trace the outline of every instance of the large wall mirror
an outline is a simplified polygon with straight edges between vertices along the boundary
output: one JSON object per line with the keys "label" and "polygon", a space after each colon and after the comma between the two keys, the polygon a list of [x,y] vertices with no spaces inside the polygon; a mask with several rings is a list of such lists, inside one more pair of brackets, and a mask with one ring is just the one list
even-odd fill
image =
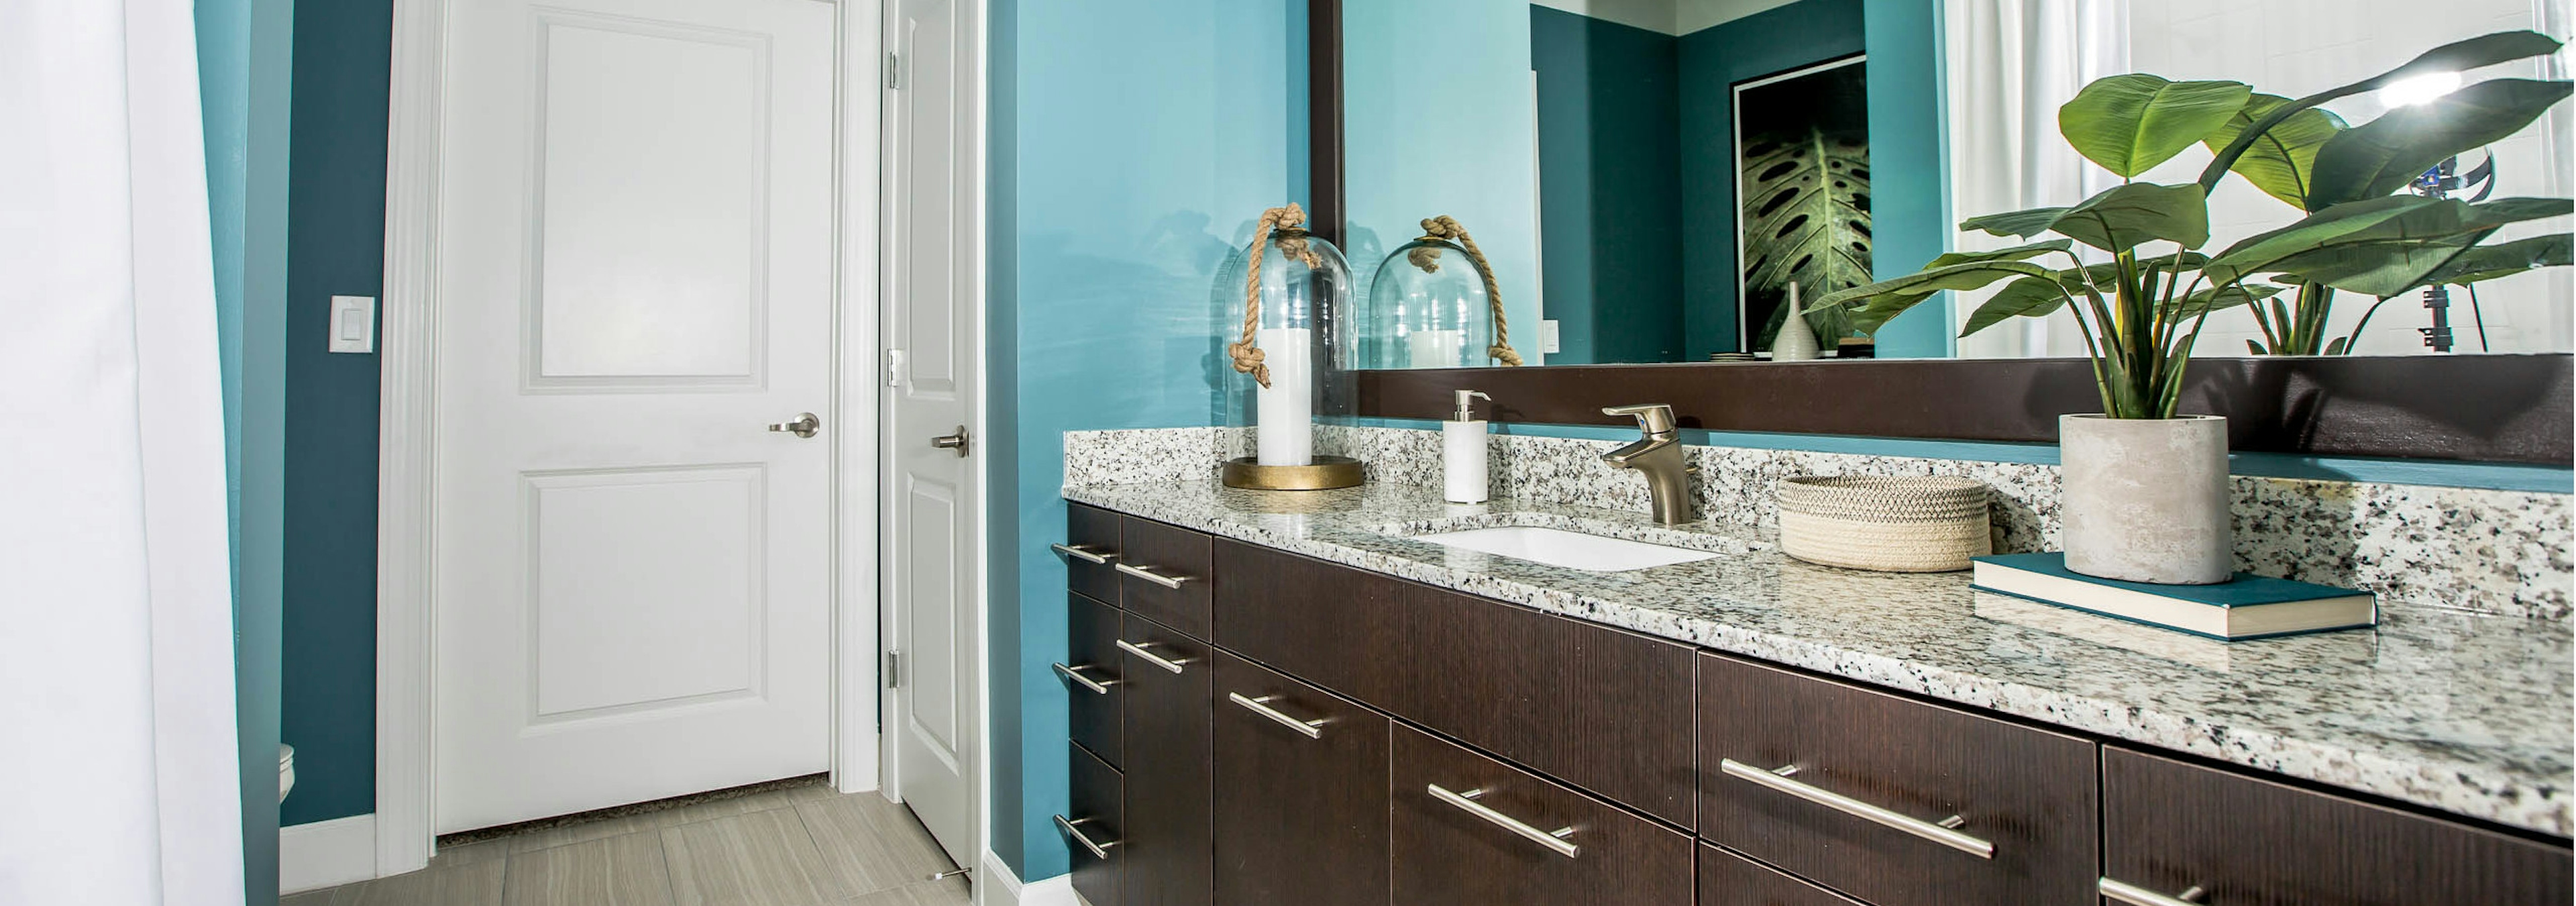
{"label": "large wall mirror", "polygon": [[[1794,283],[1805,298],[1912,271],[1943,250],[2005,247],[2019,240],[1954,231],[1966,215],[2073,203],[2118,181],[2059,139],[2056,109],[2092,78],[2130,72],[2247,82],[2257,91],[2294,97],[2366,78],[2442,43],[2512,28],[2564,33],[2548,0],[2361,0],[2324,4],[2298,0],[1878,3],[1855,0],[1479,0],[1339,0],[1343,239],[1364,284],[1389,252],[1418,236],[1421,219],[1446,214],[1467,227],[1493,266],[1513,344],[1530,365],[1699,362],[1768,358]],[[2565,268],[2386,300],[2340,293],[2319,336],[2351,339],[2335,351],[2371,355],[2569,352],[2576,325]],[[1961,293],[1911,312],[1868,336],[1852,330],[1820,338],[1826,357],[1989,358],[2081,356],[2084,346],[2070,315],[2014,320],[1962,337],[1960,328],[1989,293]],[[2561,111],[2457,161],[2457,197],[2569,196],[2570,114]],[[2244,178],[2228,177],[2210,197],[2211,251],[2304,214]],[[2196,348],[2201,357],[2245,356],[2271,340],[2250,308],[2213,315]],[[2381,90],[2338,100],[2324,108],[2351,125],[2372,121],[2412,96]],[[2191,182],[2212,155],[2196,147],[2136,178],[2161,183]],[[2564,78],[2549,57],[2478,69],[2476,78]],[[2509,226],[2491,241],[2569,230],[2566,217]]]}

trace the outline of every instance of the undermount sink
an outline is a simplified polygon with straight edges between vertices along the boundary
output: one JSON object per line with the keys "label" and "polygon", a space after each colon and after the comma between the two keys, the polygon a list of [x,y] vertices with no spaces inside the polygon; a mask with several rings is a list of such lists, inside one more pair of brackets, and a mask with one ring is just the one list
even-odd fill
{"label": "undermount sink", "polygon": [[1566,568],[1604,572],[1618,572],[1679,564],[1714,558],[1716,553],[1537,526],[1514,526],[1460,530],[1413,536],[1416,540]]}

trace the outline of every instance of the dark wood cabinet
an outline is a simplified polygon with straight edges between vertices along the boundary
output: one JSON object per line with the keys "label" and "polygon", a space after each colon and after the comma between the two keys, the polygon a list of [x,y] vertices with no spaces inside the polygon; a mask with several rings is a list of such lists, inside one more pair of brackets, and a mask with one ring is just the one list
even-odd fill
{"label": "dark wood cabinet", "polygon": [[2112,747],[2103,752],[2104,877],[2168,896],[2198,886],[2206,893],[2194,901],[2209,906],[2422,906],[2429,904],[2479,904],[2483,906],[2564,906],[2576,898],[2569,849],[2327,794],[2189,764],[2179,760]]}
{"label": "dark wood cabinet", "polygon": [[1416,586],[1407,589],[1404,613],[1404,685],[1389,708],[1402,717],[1686,828],[1694,824],[1693,651],[1674,643],[1459,594]]}
{"label": "dark wood cabinet", "polygon": [[1216,713],[1214,724],[1216,775],[1216,902],[1230,906],[1389,906],[1388,794],[1389,720],[1354,703],[1220,651],[1215,671]]}
{"label": "dark wood cabinet", "polygon": [[1069,745],[1069,811],[1053,817],[1058,834],[1065,839],[1072,859],[1071,884],[1091,906],[1122,906],[1122,880],[1125,846],[1122,839],[1124,790],[1122,775],[1078,745]]}
{"label": "dark wood cabinet", "polygon": [[[1956,903],[2079,903],[2092,897],[2098,849],[2099,787],[2096,744],[2091,741],[1729,657],[1701,656],[1702,833],[1716,843],[1879,906],[1928,906]],[[1873,821],[1870,808],[1893,814]]]}
{"label": "dark wood cabinet", "polygon": [[1130,516],[1122,522],[1120,549],[1120,605],[1128,612],[1138,614],[1196,639],[1209,639],[1211,586],[1214,580],[1211,567],[1211,539],[1207,535]]}
{"label": "dark wood cabinet", "polygon": [[1212,664],[1209,646],[1130,612],[1123,617],[1120,671],[1124,682],[1125,795],[1124,906],[1208,906],[1211,895],[1211,814],[1210,681]]}
{"label": "dark wood cabinet", "polygon": [[1070,590],[1115,607],[1119,601],[1120,574],[1113,567],[1120,559],[1121,525],[1124,517],[1112,512],[1073,503],[1069,506],[1067,540],[1063,543],[1065,550],[1059,552],[1066,561]]}
{"label": "dark wood cabinet", "polygon": [[1066,659],[1050,666],[1068,691],[1068,722],[1071,739],[1113,767],[1122,767],[1122,706],[1126,685],[1121,677],[1120,654],[1116,647],[1121,617],[1116,609],[1077,593],[1068,593],[1068,650]]}
{"label": "dark wood cabinet", "polygon": [[1393,886],[1395,902],[1409,906],[1588,903],[1657,906],[1690,903],[1693,889],[1693,842],[1688,836],[1564,786],[1406,727],[1395,729],[1393,776]]}
{"label": "dark wood cabinet", "polygon": [[1389,707],[1401,677],[1403,582],[1385,576],[1219,538],[1214,547],[1214,572],[1224,578],[1214,592],[1214,641],[1229,650],[1269,666],[1380,707]]}
{"label": "dark wood cabinet", "polygon": [[1698,906],[1866,906],[1859,902],[1714,846],[1703,845],[1699,851]]}

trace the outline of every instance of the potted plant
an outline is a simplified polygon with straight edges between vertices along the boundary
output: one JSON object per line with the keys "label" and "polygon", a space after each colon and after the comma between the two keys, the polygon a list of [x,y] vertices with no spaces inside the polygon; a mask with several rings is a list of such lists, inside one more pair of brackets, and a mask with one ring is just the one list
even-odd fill
{"label": "potted plant", "polygon": [[[2516,132],[2570,92],[2567,81],[2495,79],[2352,129],[2316,130],[2317,105],[2428,73],[2453,72],[2555,52],[2558,41],[2516,31],[2445,45],[2378,77],[2296,100],[2256,94],[2242,82],[2169,80],[2142,73],[2095,80],[2060,109],[2060,133],[2076,151],[2125,181],[2077,204],[1971,217],[1960,228],[2035,241],[2001,250],[1945,253],[1912,274],[1826,295],[1815,307],[1839,307],[1865,333],[1940,292],[2003,285],[1964,325],[1963,336],[2015,317],[2071,310],[2092,362],[2103,411],[2061,417],[2064,541],[2069,569],[2106,578],[2174,584],[2222,583],[2233,574],[2224,419],[2175,413],[2197,335],[2210,314],[2314,286],[2362,292],[2383,299],[2431,284],[2469,282],[2568,260],[2568,234],[2482,246],[2503,225],[2570,213],[2565,199],[2510,198],[2480,203],[2396,193],[2442,160]],[[2284,227],[2256,235],[2209,255],[2208,191],[2231,170],[2261,185],[2296,179],[2305,198],[2341,198]],[[2201,142],[2217,152],[2199,181],[2174,185],[2127,181]]]}

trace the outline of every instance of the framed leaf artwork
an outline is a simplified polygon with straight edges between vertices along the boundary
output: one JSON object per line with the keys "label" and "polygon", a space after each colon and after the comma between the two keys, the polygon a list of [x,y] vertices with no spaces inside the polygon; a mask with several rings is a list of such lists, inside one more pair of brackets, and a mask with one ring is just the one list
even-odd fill
{"label": "framed leaf artwork", "polygon": [[[1789,285],[1796,282],[1805,301],[1872,282],[1870,170],[1865,58],[1856,54],[1734,84],[1733,97],[1737,199],[1738,323],[1740,350],[1757,353],[1769,350],[1787,312]],[[1828,351],[1855,331],[1840,309],[1811,312],[1809,320]]]}

